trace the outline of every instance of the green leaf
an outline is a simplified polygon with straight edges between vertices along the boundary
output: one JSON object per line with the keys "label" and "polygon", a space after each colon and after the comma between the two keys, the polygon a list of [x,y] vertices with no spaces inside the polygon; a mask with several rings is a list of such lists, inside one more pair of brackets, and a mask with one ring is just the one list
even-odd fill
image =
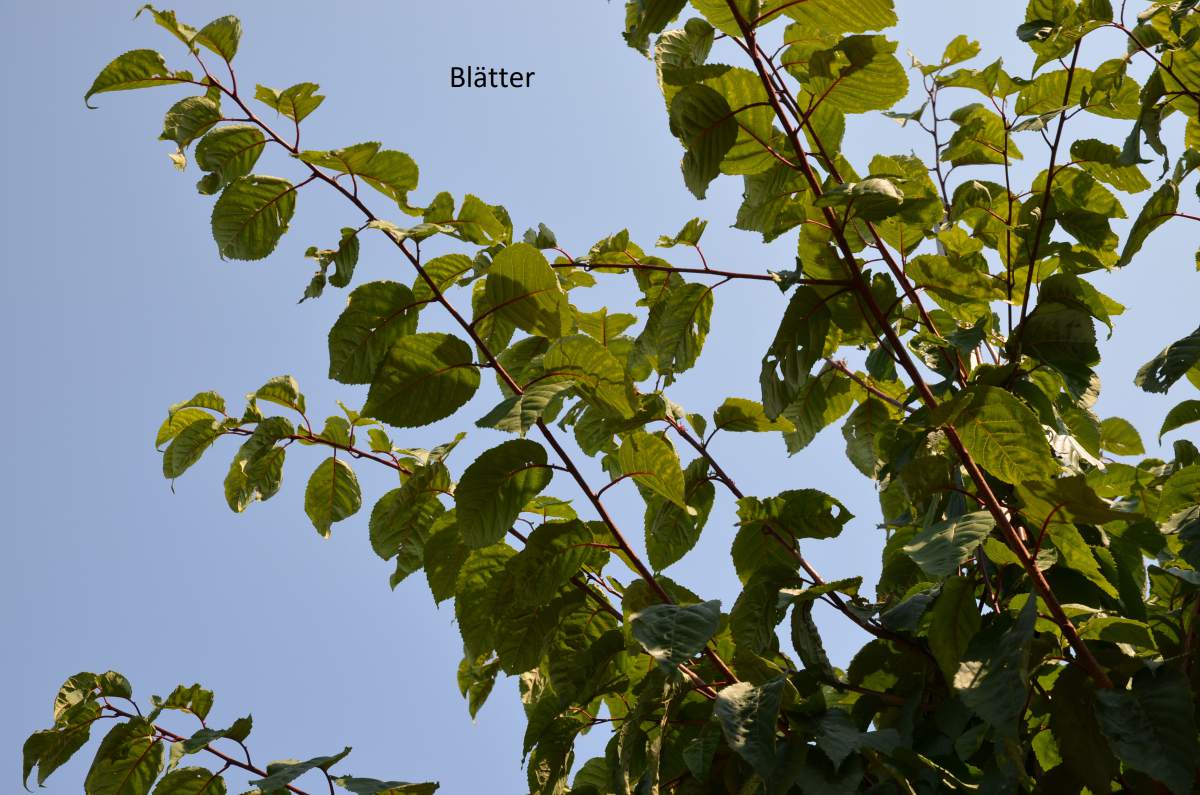
{"label": "green leaf", "polygon": [[1105,616],[1101,615],[1088,620],[1079,628],[1080,636],[1086,640],[1097,640],[1114,643],[1122,643],[1157,652],[1157,645],[1149,626],[1143,622],[1119,616]]}
{"label": "green leaf", "polygon": [[1185,400],[1171,409],[1164,420],[1159,433],[1159,439],[1161,443],[1162,436],[1185,425],[1195,422],[1200,421],[1200,400]]}
{"label": "green leaf", "polygon": [[658,572],[679,560],[695,546],[711,512],[715,498],[715,488],[708,476],[708,464],[703,458],[697,458],[685,468],[685,499],[692,511],[686,511],[667,499],[651,494],[642,494],[646,498],[645,527],[647,556],[651,566]]}
{"label": "green leaf", "polygon": [[37,782],[40,787],[52,773],[72,758],[75,753],[89,741],[91,725],[100,717],[100,707],[93,700],[78,705],[66,715],[70,719],[55,728],[35,732],[28,737],[23,746],[23,785],[27,785],[27,781],[35,766],[38,771]]}
{"label": "green leaf", "polygon": [[928,626],[927,635],[930,649],[948,684],[952,684],[963,656],[971,640],[980,627],[981,619],[975,600],[975,584],[972,578],[955,575],[944,582],[938,595],[927,614]]}
{"label": "green leaf", "polygon": [[1192,792],[1200,751],[1197,742],[1196,728],[1190,687],[1184,675],[1165,665],[1156,671],[1142,670],[1133,679],[1131,689],[1111,689],[1096,691],[1096,714],[1103,732],[1117,756],[1128,766],[1141,771],[1163,783],[1174,793],[1181,795]]}
{"label": "green leaf", "polygon": [[1135,378],[1135,384],[1147,392],[1164,393],[1200,361],[1200,326],[1194,332],[1168,346],[1155,357],[1140,368]]}
{"label": "green leaf", "polygon": [[352,748],[346,747],[343,751],[335,755],[318,757],[303,762],[293,761],[287,761],[272,763],[266,768],[269,775],[262,779],[252,780],[248,784],[257,787],[265,795],[273,795],[285,793],[287,785],[311,770],[318,769],[326,771],[349,754]]}
{"label": "green leaf", "polygon": [[501,541],[512,526],[523,507],[549,484],[554,472],[547,465],[546,453],[542,446],[530,440],[517,439],[508,441],[481,454],[464,472],[455,493],[458,528],[464,541],[469,547],[483,548]]}
{"label": "green leaf", "polygon": [[431,528],[445,510],[438,496],[451,492],[452,485],[450,476],[443,463],[435,462],[419,468],[407,478],[401,487],[390,491],[380,498],[373,509],[369,522],[369,535],[372,546],[377,555],[386,560],[399,555],[398,565],[406,566],[405,575],[421,566],[424,559],[424,547]]}
{"label": "green leaf", "polygon": [[418,166],[408,154],[393,150],[381,150],[379,142],[367,142],[335,150],[325,151],[306,151],[299,153],[298,158],[311,165],[340,172],[362,180],[381,193],[397,202],[402,209],[407,207],[407,194],[417,187],[419,175]]}
{"label": "green leaf", "polygon": [[283,417],[273,416],[263,420],[239,449],[233,460],[225,481],[225,494],[228,505],[236,512],[244,511],[252,501],[268,499],[276,493],[281,485],[282,469],[286,451],[281,447],[276,447],[276,443],[293,435],[295,430],[291,423]]}
{"label": "green leaf", "polygon": [[1036,415],[1016,398],[1001,388],[981,385],[968,388],[938,409],[938,424],[953,424],[968,452],[978,464],[1009,484],[1050,478],[1059,471]]}
{"label": "green leaf", "polygon": [[154,789],[154,795],[224,795],[227,791],[225,781],[219,774],[202,767],[183,767],[170,772],[162,778]]}
{"label": "green leaf", "polygon": [[328,537],[333,523],[340,521],[356,513],[361,506],[361,490],[353,470],[348,464],[334,457],[330,457],[317,466],[309,480],[305,493],[304,504],[305,512],[321,536]]}
{"label": "green leaf", "polygon": [[713,415],[714,428],[732,432],[746,432],[791,431],[794,427],[791,422],[783,418],[769,419],[761,403],[741,398],[732,397],[726,399]]}
{"label": "green leaf", "polygon": [[509,574],[520,587],[514,595],[514,601],[529,604],[543,604],[549,602],[562,587],[585,566],[595,570],[602,569],[608,558],[608,551],[594,547],[594,532],[590,526],[578,520],[565,522],[549,522],[541,525],[529,534],[524,547],[508,565]]}
{"label": "green leaf", "polygon": [[1118,455],[1141,455],[1145,453],[1145,449],[1139,434],[1132,424],[1120,417],[1111,417],[1103,420],[1100,425],[1101,440],[1100,444],[1102,448]]}
{"label": "green leaf", "polygon": [[678,456],[672,445],[661,436],[638,430],[626,435],[617,454],[617,465],[623,475],[634,479],[638,484],[663,497],[689,513],[693,512],[686,502],[684,477]]}
{"label": "green leaf", "polygon": [[923,528],[903,549],[929,576],[940,578],[951,575],[974,554],[975,549],[984,541],[995,526],[995,520],[988,511],[978,511],[935,523]]}
{"label": "green leaf", "polygon": [[236,720],[226,729],[219,730],[208,728],[203,728],[197,731],[181,743],[183,752],[188,754],[198,752],[211,743],[218,739],[226,738],[237,741],[244,741],[249,735],[252,729],[252,716],[247,716]]}
{"label": "green leaf", "polygon": [[154,696],[152,701],[158,709],[170,709],[184,711],[193,714],[202,721],[206,718],[213,704],[213,693],[197,683],[190,686],[179,685],[164,699]]}
{"label": "green leaf", "polygon": [[670,109],[671,130],[681,139],[686,151],[681,165],[686,186],[699,199],[704,199],[709,184],[720,173],[722,161],[738,139],[738,124],[726,99],[714,89],[704,85],[694,84],[682,87],[671,102]]}
{"label": "green leaf", "polygon": [[542,417],[551,403],[562,393],[574,386],[573,381],[560,381],[552,383],[535,384],[526,389],[522,394],[508,397],[475,423],[482,428],[492,428],[524,436]]}
{"label": "green leaf", "polygon": [[192,43],[196,33],[195,28],[178,20],[176,13],[171,10],[157,10],[150,4],[144,4],[135,14],[135,19],[141,16],[143,11],[149,11],[158,25],[169,32],[180,41],[186,45],[194,52],[195,48]]}
{"label": "green leaf", "polygon": [[341,776],[333,779],[337,785],[357,795],[433,795],[441,786],[436,782],[410,783],[395,781],[384,781],[373,779],[348,776]]}
{"label": "green leaf", "polygon": [[114,726],[102,741],[84,783],[85,795],[147,795],[162,768],[164,748],[163,742],[156,738],[154,728],[142,718],[132,718],[128,722]]}
{"label": "green leaf", "polygon": [[662,604],[652,605],[629,617],[633,635],[651,657],[655,659],[665,672],[671,673],[681,664],[687,662],[701,653],[717,630],[721,614],[719,601],[714,600],[698,604],[688,605]]}
{"label": "green leaf", "polygon": [[416,333],[419,305],[409,288],[397,282],[378,281],[361,285],[350,293],[347,306],[329,332],[329,377],[342,383],[354,384],[371,382],[396,339]]}
{"label": "green leaf", "polygon": [[420,427],[452,415],[474,395],[480,384],[480,376],[470,347],[464,342],[450,335],[438,333],[421,333],[402,337],[393,344],[372,382],[362,413],[397,427]]}
{"label": "green leaf", "polygon": [[687,0],[634,0],[627,3],[626,22],[624,37],[629,46],[646,53],[650,36],[661,32],[687,5]]}
{"label": "green leaf", "polygon": [[84,97],[87,107],[87,100],[95,94],[186,82],[191,81],[191,75],[186,72],[173,72],[167,68],[163,56],[155,51],[147,49],[140,49],[127,52],[119,56],[107,65],[96,78]]}
{"label": "green leaf", "polygon": [[675,236],[659,236],[656,246],[663,248],[670,248],[680,245],[697,247],[707,225],[707,221],[699,218],[693,218],[687,222]]}
{"label": "green leaf", "polygon": [[[813,53],[808,61],[808,79],[805,86],[805,91],[836,112],[847,114],[863,113],[874,110],[887,110],[908,94],[908,79],[904,67],[894,55],[897,45],[882,36],[858,35],[844,38],[830,49]],[[810,4],[811,0],[796,7]]]}
{"label": "green leaf", "polygon": [[556,380],[570,379],[574,381],[584,399],[607,415],[615,418],[628,419],[635,414],[624,368],[620,360],[607,348],[586,335],[573,335],[559,340],[550,346],[542,357],[542,367],[548,376]]}
{"label": "green leaf", "polygon": [[748,682],[739,682],[719,691],[713,713],[720,723],[728,745],[765,779],[769,778],[776,764],[776,728],[785,682],[781,677],[758,687]]}
{"label": "green leaf", "polygon": [[186,97],[173,105],[166,113],[160,140],[176,142],[181,151],[206,133],[221,120],[222,114],[218,104],[208,97]]}
{"label": "green leaf", "polygon": [[965,704],[1004,736],[1015,736],[1017,722],[1022,712],[1025,693],[1027,689],[1029,651],[1037,614],[1035,596],[1029,595],[1015,623],[996,620],[972,639],[954,677],[953,684]]}
{"label": "green leaf", "polygon": [[443,514],[434,522],[424,546],[424,567],[428,584],[436,604],[438,604],[454,596],[455,581],[463,563],[470,553],[470,549],[463,543],[456,525],[454,512],[452,510]]}
{"label": "green leaf", "polygon": [[498,603],[498,594],[505,582],[505,568],[508,560],[516,554],[514,549],[502,542],[482,549],[473,549],[462,565],[456,578],[454,609],[467,656],[473,658],[489,653],[494,649],[497,629],[497,616],[507,605]]}
{"label": "green leaf", "polygon": [[539,250],[526,243],[518,243],[503,249],[494,259],[487,273],[483,300],[476,314],[476,322],[486,314],[508,321],[524,331],[553,340],[564,336],[570,332],[572,321],[569,303],[554,271]]}
{"label": "green leaf", "polygon": [[202,455],[221,434],[221,424],[212,419],[204,418],[190,423],[177,434],[163,454],[163,473],[166,478],[173,479],[178,477],[199,460]]}
{"label": "green leaf", "polygon": [[195,159],[197,166],[211,175],[200,182],[201,193],[212,194],[239,178],[249,174],[258,160],[266,144],[265,137],[259,128],[249,125],[236,124],[217,128],[204,135],[197,144],[195,150]]}
{"label": "green leaf", "polygon": [[738,510],[739,524],[745,528],[770,528],[777,533],[782,532],[785,537],[826,539],[839,536],[853,516],[840,501],[816,489],[786,490],[775,497],[765,499],[745,497],[738,500]]}
{"label": "green leaf", "polygon": [[638,349],[657,372],[664,376],[666,385],[673,383],[676,374],[689,369],[695,365],[708,334],[713,304],[713,290],[705,285],[688,283],[669,290],[667,297],[652,306],[644,329],[637,342]]}
{"label": "green leaf", "polygon": [[809,599],[796,603],[792,611],[790,624],[792,644],[804,668],[813,671],[828,680],[836,679],[836,674],[829,660],[818,629],[812,615],[815,600]]}
{"label": "green leaf", "polygon": [[1150,183],[1136,165],[1126,164],[1121,161],[1121,152],[1118,147],[1093,139],[1081,139],[1071,144],[1071,157],[1086,171],[1094,177],[1118,189],[1128,193],[1140,193],[1150,188]]}
{"label": "green leaf", "polygon": [[1169,180],[1164,182],[1145,204],[1134,222],[1126,239],[1126,244],[1116,265],[1121,268],[1129,264],[1141,249],[1149,235],[1160,226],[1170,220],[1178,209],[1179,189],[1175,183]]}
{"label": "green leaf", "polygon": [[203,46],[222,57],[227,62],[231,61],[236,55],[242,32],[242,26],[240,21],[236,16],[228,15],[213,20],[198,31],[193,39],[194,43]]}
{"label": "green leaf", "polygon": [[1118,763],[1110,752],[1097,720],[1095,705],[1095,690],[1085,672],[1074,666],[1069,666],[1056,678],[1050,701],[1050,728],[1063,759],[1063,766],[1072,773],[1093,792],[1102,792],[1106,789],[1111,790],[1111,781],[1120,769]]}
{"label": "green leaf", "polygon": [[892,0],[863,0],[853,3],[846,3],[839,0],[807,0],[800,4],[788,3],[784,1],[777,4],[784,8],[784,13],[804,27],[821,31],[825,34],[848,33],[859,33],[887,28],[898,23]]}
{"label": "green leaf", "polygon": [[282,90],[277,90],[261,85],[256,86],[255,98],[285,116],[298,123],[315,110],[323,101],[325,97],[316,93],[319,89],[318,84],[303,82]]}
{"label": "green leaf", "polygon": [[211,222],[213,235],[222,257],[243,260],[255,260],[264,258],[272,252],[287,229],[295,209],[296,201],[295,187],[288,181],[280,178],[257,175],[248,175],[233,180],[222,192],[213,209]]}
{"label": "green leaf", "polygon": [[271,378],[251,396],[255,399],[266,401],[292,409],[302,415],[305,413],[306,404],[304,396],[300,391],[294,376],[284,375]]}

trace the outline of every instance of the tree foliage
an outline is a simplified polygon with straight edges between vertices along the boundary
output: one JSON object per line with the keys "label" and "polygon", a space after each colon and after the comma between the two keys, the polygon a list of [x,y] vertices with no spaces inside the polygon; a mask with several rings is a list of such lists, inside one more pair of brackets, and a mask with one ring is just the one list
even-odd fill
{"label": "tree foliage", "polygon": [[[673,264],[617,231],[573,257],[543,223],[517,237],[508,211],[472,195],[414,199],[419,173],[412,157],[371,142],[300,151],[299,126],[324,100],[314,82],[247,92],[211,66],[231,66],[243,29],[233,16],[193,29],[167,10],[144,9],[201,63],[202,75],[171,69],[155,50],[131,50],[105,67],[86,94],[180,85],[196,93],[169,106],[162,130],[182,168],[193,146],[219,257],[252,261],[272,254],[304,190],[332,190],[361,213],[361,225],[340,230],[335,249],[309,248],[318,268],[303,298],[352,285],[360,235],[385,234],[414,279],[357,284],[329,335],[330,378],[370,386],[365,405],[329,417],[318,433],[296,381],[273,377],[236,409],[209,391],[171,407],[156,436],[166,478],[176,478],[228,437],[240,437],[224,487],[234,512],[278,492],[288,449],[297,443],[316,458],[303,506],[320,534],[370,508],[370,546],[394,567],[390,583],[423,575],[436,601],[452,599],[465,650],[457,680],[474,716],[502,673],[517,677],[528,722],[522,749],[532,793],[1143,792],[1187,793],[1197,788],[1200,582],[1200,454],[1191,440],[1176,439],[1171,461],[1150,457],[1129,421],[1096,415],[1099,322],[1110,330],[1124,307],[1095,289],[1088,276],[1128,266],[1160,225],[1200,220],[1185,210],[1200,160],[1200,23],[1195,2],[1149,2],[1131,23],[1106,0],[1031,0],[1017,33],[1034,57],[1028,78],[982,60],[979,44],[957,35],[936,62],[904,64],[884,31],[898,20],[891,0],[629,0],[625,41],[652,59],[688,190],[700,198],[720,176],[744,181],[737,228],[797,241],[795,269],[763,274],[710,267],[700,245],[706,222],[695,219],[657,245],[698,253],[699,265]],[[438,787],[334,774],[347,753],[255,767],[246,748],[249,717],[215,730],[206,723],[213,694],[194,684],[135,710],[128,681],[116,673],[74,675],[56,695],[52,725],[24,744],[24,776],[42,782],[106,725],[83,789],[90,795],[226,793],[226,775],[244,773],[255,793],[296,792],[314,777],[358,795],[431,792]],[[840,421],[849,461],[878,487],[883,571],[872,598],[850,572],[827,581],[803,557],[802,540],[836,538],[852,516],[837,498],[803,486],[775,495],[746,495],[711,444],[718,432],[780,434],[791,454]],[[762,363],[759,396],[715,395],[711,416],[676,405],[667,394],[677,375],[699,365],[718,287],[740,278],[792,296]],[[724,534],[743,590],[731,606],[697,595],[664,575],[705,533]],[[854,164],[841,151],[855,115],[878,112],[930,134],[928,156],[883,152]],[[1149,393],[1200,387],[1200,330],[1168,344],[1135,375]],[[398,447],[392,435],[451,416],[502,440],[461,468],[449,458],[462,433],[433,450]],[[843,669],[830,663],[812,615],[822,601],[872,637]],[[606,490],[634,488],[645,502],[645,556],[603,505]],[[583,312],[573,296],[604,278],[630,282],[629,306]],[[1123,146],[1071,135],[1069,122],[1086,112],[1122,127]],[[389,467],[400,484],[383,495],[363,495],[355,466]],[[575,759],[575,739],[599,725],[612,733],[602,757]],[[1200,401],[1186,398],[1167,414],[1163,435],[1200,420]],[[709,526],[717,487],[737,498],[736,526]],[[254,173],[265,149],[290,154],[291,178]],[[418,243],[436,235],[459,241],[461,252],[426,260]],[[494,394],[495,408],[473,422],[458,411],[482,388]],[[162,724],[168,711],[190,712],[202,727],[186,736]],[[417,331],[421,314],[448,313],[454,333]],[[598,459],[608,482],[591,482],[576,464],[580,454]],[[1045,161],[1027,185],[1016,185],[1013,164]],[[277,132],[262,105],[296,133]],[[203,752],[215,769],[184,764]],[[921,104],[895,108],[913,92]]]}

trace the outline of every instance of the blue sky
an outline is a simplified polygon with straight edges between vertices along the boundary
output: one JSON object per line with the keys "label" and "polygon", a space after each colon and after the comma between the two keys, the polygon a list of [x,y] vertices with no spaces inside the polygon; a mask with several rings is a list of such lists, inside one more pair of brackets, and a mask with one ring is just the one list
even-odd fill
{"label": "blue sky", "polygon": [[[181,47],[144,18],[131,22],[136,3],[3,3],[4,47],[4,247],[0,319],[9,374],[0,402],[8,427],[0,465],[9,539],[0,580],[0,622],[10,650],[0,661],[1,679],[12,683],[0,730],[14,787],[25,734],[48,723],[54,689],[70,673],[111,668],[127,673],[141,698],[196,680],[217,691],[216,725],[253,711],[255,760],[313,756],[355,746],[341,770],[374,777],[442,780],[445,793],[524,791],[518,760],[522,725],[513,682],[502,682],[473,725],[454,683],[460,645],[449,604],[435,610],[421,576],[389,591],[388,567],[369,550],[365,511],[320,540],[301,511],[303,486],[319,454],[293,449],[281,495],[238,516],[225,508],[220,485],[234,446],[222,443],[170,490],[151,440],[168,405],[209,387],[235,402],[274,374],[295,374],[318,417],[363,399],[363,391],[327,382],[325,336],[345,297],[332,289],[319,301],[295,304],[312,270],[303,249],[331,245],[353,210],[318,188],[303,191],[291,233],[264,263],[221,262],[208,230],[209,203],[167,161],[170,146],[156,140],[163,110],[181,94],[169,89],[97,96],[93,112],[80,99],[97,71],[122,50],[155,46],[183,66]],[[741,180],[721,179],[702,203],[690,198],[678,176],[679,145],[669,134],[652,67],[621,42],[622,3],[587,0],[296,3],[277,0],[177,3],[181,18],[198,25],[223,12],[242,16],[246,29],[237,63],[242,82],[279,86],[318,81],[329,98],[305,125],[304,145],[327,149],[375,138],[410,153],[422,167],[418,201],[442,189],[505,204],[519,229],[545,222],[572,253],[625,226],[644,247],[696,215],[711,219],[704,250],[713,266],[744,270],[790,267],[789,242],[764,249],[756,236],[727,228],[740,201]],[[1130,307],[1105,351],[1101,413],[1133,420],[1150,448],[1170,401],[1136,392],[1131,379],[1140,363],[1195,326],[1194,230],[1176,223],[1157,233],[1131,268],[1095,282]],[[877,573],[880,542],[873,488],[845,462],[837,428],[789,460],[778,437],[719,436],[715,452],[746,491],[766,495],[797,486],[826,489],[859,513],[841,539],[805,548],[817,568],[830,577]],[[758,363],[786,299],[767,284],[722,286],[705,356],[670,395],[690,410],[709,412],[729,394],[755,398]],[[1021,17],[1020,4],[966,0],[953,4],[899,0],[901,46],[932,62],[952,35],[966,31],[1021,74],[1030,62],[1012,33]],[[733,601],[737,585],[727,558],[733,508],[723,494],[696,553],[667,573],[705,596]],[[882,118],[855,120],[846,147],[853,158],[876,151],[929,153],[927,140]],[[530,89],[449,89],[449,67],[468,63],[537,72]],[[410,447],[441,443],[493,406],[495,393],[486,389],[455,419],[393,438]],[[412,277],[387,245],[365,244],[356,280]],[[641,508],[633,488],[610,491],[617,521],[639,537]],[[823,622],[834,659],[844,662],[861,640],[842,622]],[[474,430],[450,461],[456,472],[501,436]],[[78,792],[86,758],[55,774],[47,792]],[[1120,143],[1126,127],[1081,119],[1080,133]],[[392,487],[385,474],[358,466],[368,500]],[[587,308],[630,297],[616,282],[586,298]],[[287,175],[289,163],[265,158],[258,170]],[[577,499],[569,483],[559,479],[553,493]],[[444,323],[430,310],[422,321],[430,331]],[[1039,164],[1045,157],[1031,141],[1026,154]],[[1120,41],[1089,45],[1116,54]]]}

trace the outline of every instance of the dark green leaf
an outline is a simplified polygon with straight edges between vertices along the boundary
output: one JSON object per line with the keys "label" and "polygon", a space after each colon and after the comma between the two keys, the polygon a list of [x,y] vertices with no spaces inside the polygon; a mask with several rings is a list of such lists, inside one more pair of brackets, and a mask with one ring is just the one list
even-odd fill
{"label": "dark green leaf", "polygon": [[438,333],[422,333],[402,337],[393,344],[372,382],[362,413],[398,427],[419,427],[451,415],[474,395],[480,384],[480,378],[471,349],[467,344],[450,335]]}
{"label": "dark green leaf", "polygon": [[305,491],[304,504],[305,512],[321,536],[328,537],[333,523],[340,521],[356,513],[361,506],[361,490],[353,470],[347,463],[333,456],[321,462],[311,476]]}
{"label": "dark green leaf", "polygon": [[651,657],[655,659],[666,673],[674,671],[678,665],[689,661],[701,652],[716,631],[720,620],[720,601],[713,601],[683,606],[672,604],[653,605],[629,617],[633,635]]}
{"label": "dark green leaf", "polygon": [[508,441],[483,453],[465,471],[455,493],[458,528],[465,543],[472,548],[482,548],[502,540],[512,526],[523,507],[549,484],[553,474],[547,463],[546,451],[534,441],[517,439]]}
{"label": "dark green leaf", "polygon": [[354,384],[371,382],[393,343],[401,337],[415,333],[417,326],[419,304],[407,286],[392,281],[378,281],[361,285],[350,293],[347,306],[329,332],[329,377],[343,383]]}
{"label": "dark green leaf", "polygon": [[222,192],[213,208],[212,219],[212,232],[222,258],[254,260],[265,258],[272,252],[287,229],[295,209],[296,199],[295,188],[288,180],[260,175],[247,175],[233,180]]}
{"label": "dark green leaf", "polygon": [[746,682],[739,682],[720,691],[713,712],[721,724],[726,740],[730,747],[752,766],[757,773],[764,778],[769,778],[775,766],[776,727],[785,680],[777,679],[759,687]]}

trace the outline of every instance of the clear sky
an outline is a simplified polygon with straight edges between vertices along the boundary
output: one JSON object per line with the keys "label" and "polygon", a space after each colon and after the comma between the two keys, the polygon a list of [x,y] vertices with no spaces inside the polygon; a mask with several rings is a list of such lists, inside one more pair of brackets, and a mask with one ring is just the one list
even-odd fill
{"label": "clear sky", "polygon": [[[355,214],[318,186],[303,191],[291,232],[268,261],[220,262],[207,225],[211,201],[194,193],[195,172],[178,175],[157,138],[163,112],[181,93],[170,88],[97,96],[98,111],[86,111],[80,97],[101,67],[123,50],[155,46],[182,67],[182,48],[126,2],[3,1],[4,209],[4,249],[0,315],[7,375],[0,399],[7,426],[0,469],[8,542],[0,566],[0,623],[9,653],[0,656],[0,679],[9,683],[0,724],[0,746],[12,761],[1,779],[18,785],[20,744],[29,731],[48,725],[54,689],[71,673],[112,668],[128,674],[140,699],[198,680],[217,692],[214,725],[253,711],[256,761],[356,750],[340,770],[374,777],[441,780],[446,793],[525,791],[518,762],[522,727],[514,682],[501,682],[473,726],[454,684],[460,644],[449,604],[436,610],[420,575],[390,592],[388,570],[366,543],[366,510],[320,540],[302,513],[303,485],[320,455],[293,447],[281,495],[238,516],[225,507],[220,484],[235,446],[226,440],[170,490],[151,441],[168,405],[210,387],[234,401],[275,374],[296,375],[316,416],[337,413],[335,400],[362,401],[363,391],[327,382],[325,335],[345,300],[340,290],[297,306],[312,267],[301,255],[309,244],[330,245]],[[697,214],[712,220],[703,243],[713,265],[745,270],[790,268],[789,241],[764,250],[756,236],[729,228],[742,192],[740,179],[722,178],[702,204],[685,191],[651,65],[622,43],[623,3],[598,0],[444,0],[437,2],[190,1],[176,4],[182,18],[196,25],[225,12],[242,16],[246,31],[236,63],[243,83],[319,82],[329,98],[305,125],[305,146],[325,149],[373,139],[410,153],[422,167],[418,201],[441,189],[506,205],[519,230],[545,221],[573,253],[626,226],[644,247]],[[1101,413],[1133,420],[1150,448],[1170,401],[1138,393],[1130,383],[1137,366],[1196,325],[1195,229],[1176,224],[1157,233],[1132,267],[1095,283],[1131,306],[1107,348]],[[778,437],[720,436],[715,452],[746,491],[766,495],[797,486],[825,488],[859,513],[840,540],[805,547],[816,567],[830,577],[877,573],[881,535],[872,486],[846,464],[837,427],[789,460]],[[767,284],[722,286],[704,358],[670,393],[689,410],[709,412],[730,394],[756,398],[758,363],[786,299]],[[901,46],[932,62],[952,35],[965,31],[1022,74],[1030,62],[1012,33],[1023,12],[1018,2],[899,0]],[[696,554],[667,573],[702,594],[732,603],[737,585],[727,558],[734,507],[722,494]],[[928,151],[928,140],[879,117],[852,123],[848,153]],[[468,63],[537,72],[529,89],[451,90],[449,67]],[[486,389],[455,419],[393,437],[409,447],[439,444],[492,407],[496,392]],[[356,281],[412,277],[388,246],[365,244]],[[842,622],[825,620],[826,639],[835,660],[845,663],[861,640]],[[641,506],[634,490],[612,490],[617,520],[640,537]],[[474,429],[450,461],[455,473],[500,435]],[[78,793],[87,757],[51,777],[48,793]],[[386,476],[358,466],[367,500],[391,487]],[[1119,143],[1128,127],[1086,121],[1093,135]],[[288,163],[265,158],[258,170],[287,175]],[[558,480],[553,493],[577,499],[569,483]],[[421,320],[431,330],[443,323],[432,308]],[[1031,142],[1030,160],[1045,158]]]}

